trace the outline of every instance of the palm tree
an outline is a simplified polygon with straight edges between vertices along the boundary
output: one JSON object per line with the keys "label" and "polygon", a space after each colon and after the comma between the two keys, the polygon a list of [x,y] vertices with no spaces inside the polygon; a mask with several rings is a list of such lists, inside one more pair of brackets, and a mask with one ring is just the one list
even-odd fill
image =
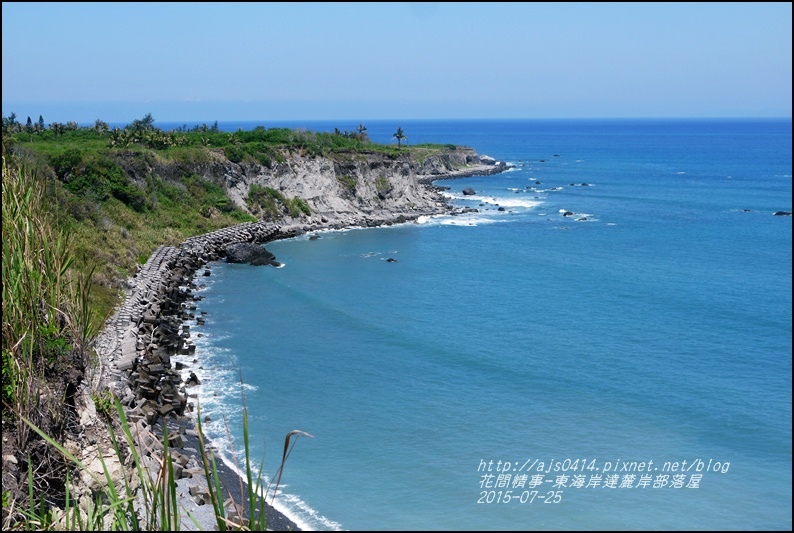
{"label": "palm tree", "polygon": [[142,119],[136,119],[127,127],[137,131],[144,130],[149,130],[154,129],[153,124],[155,120],[152,116],[151,113],[147,113]]}
{"label": "palm tree", "polygon": [[54,133],[57,136],[63,135],[65,131],[65,125],[62,123],[57,122],[53,122],[50,126],[50,128]]}
{"label": "palm tree", "polygon": [[110,131],[110,135],[108,141],[108,147],[127,147],[133,141],[132,136],[130,132],[123,129],[115,128]]}
{"label": "palm tree", "polygon": [[100,119],[96,119],[93,129],[97,135],[101,136],[102,135],[110,130],[109,125],[105,122]]}
{"label": "palm tree", "polygon": [[401,141],[407,139],[407,138],[404,134],[404,133],[401,127],[398,127],[397,131],[393,136],[394,139],[395,137],[398,141],[398,151],[401,147]]}
{"label": "palm tree", "polygon": [[362,142],[366,142],[368,141],[368,137],[365,132],[367,131],[367,130],[366,126],[362,123],[358,125],[357,129],[359,136],[359,140]]}

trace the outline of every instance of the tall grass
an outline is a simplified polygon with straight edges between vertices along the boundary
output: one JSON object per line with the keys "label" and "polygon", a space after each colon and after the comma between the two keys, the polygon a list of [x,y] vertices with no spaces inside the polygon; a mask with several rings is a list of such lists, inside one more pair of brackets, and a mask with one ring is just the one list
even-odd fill
{"label": "tall grass", "polygon": [[[86,346],[95,334],[88,298],[91,288],[91,270],[81,273],[76,267],[68,233],[60,229],[45,190],[45,183],[36,177],[36,172],[15,158],[10,160],[4,155],[2,161],[2,361],[2,396],[4,437],[7,428],[12,427],[15,440],[10,448],[26,453],[37,438],[31,431],[32,424],[59,432],[72,421],[73,411],[64,407],[73,400],[65,379],[50,380],[72,370],[77,376],[83,371]],[[33,493],[58,499],[60,489],[45,490],[53,485],[62,485],[67,464],[45,447],[39,447],[33,459],[27,457],[29,506],[36,504]],[[4,487],[2,508],[13,507],[12,494]],[[19,486],[25,486],[23,480],[17,480]]]}
{"label": "tall grass", "polygon": [[[105,478],[100,478],[77,457],[30,421],[22,417],[23,422],[76,467],[88,473],[102,488],[82,505],[71,497],[68,482],[64,508],[55,510],[45,507],[41,501],[37,503],[31,487],[29,506],[18,511],[26,518],[24,524],[16,524],[16,529],[87,531],[118,530],[125,531],[181,531],[183,514],[191,521],[194,529],[210,525],[201,523],[185,509],[177,494],[173,460],[169,450],[167,424],[163,424],[162,452],[152,455],[155,467],[147,467],[153,463],[144,457],[150,452],[140,438],[136,439],[120,402],[116,397],[114,402],[119,421],[118,430],[108,423],[112,448],[119,462],[124,463],[125,450],[130,449],[135,471],[125,476],[120,483],[114,483],[104,457],[99,453]],[[299,430],[290,431],[286,436],[280,465],[275,474],[276,482],[265,485],[262,481],[261,469],[254,482],[250,453],[246,408],[243,413],[246,486],[241,492],[243,500],[237,502],[223,483],[214,455],[207,450],[201,428],[199,407],[196,424],[198,431],[201,462],[204,468],[206,484],[202,487],[209,493],[218,531],[270,531],[267,498],[273,502],[282,478],[285,465],[298,437],[311,435]],[[117,434],[120,430],[126,447],[119,442]],[[3,530],[9,529],[9,524],[3,522]]]}
{"label": "tall grass", "polygon": [[[46,483],[38,483],[40,465],[27,456],[26,480],[17,480],[20,487],[27,481],[27,501],[19,501],[3,486],[2,529],[62,529],[76,531],[112,530],[175,531],[182,529],[184,515],[198,528],[199,522],[185,511],[177,495],[174,465],[169,449],[168,424],[163,422],[162,450],[152,453],[132,428],[118,399],[114,397],[116,424],[107,424],[112,461],[136,466],[115,483],[102,451],[97,447],[104,475],[95,474],[48,429],[63,426],[66,399],[48,385],[47,374],[75,363],[87,365],[87,346],[96,334],[90,302],[92,268],[80,272],[76,267],[70,234],[58,228],[54,214],[49,209],[44,185],[26,166],[2,157],[2,214],[3,232],[2,263],[2,388],[3,424],[14,424],[17,450],[26,451],[30,440],[40,439],[55,452],[47,452],[48,467],[57,466],[55,474],[64,474],[64,496],[47,494]],[[224,487],[213,455],[205,447],[199,412],[197,419],[200,455],[218,530],[267,530],[266,500],[277,492],[284,466],[297,436],[312,436],[295,429],[287,435],[275,485],[262,483],[261,470],[254,481],[249,452],[247,414],[244,410],[244,439],[247,487],[240,502],[227,497],[230,491]],[[82,471],[90,475],[100,490],[77,500],[69,479]],[[97,403],[101,396],[92,395]]]}
{"label": "tall grass", "polygon": [[[90,272],[82,275],[73,271],[74,258],[71,252],[68,234],[57,229],[55,217],[48,208],[43,184],[36,180],[32,171],[2,158],[2,298],[3,312],[2,335],[3,375],[2,402],[13,407],[15,412],[33,421],[39,420],[41,408],[47,409],[42,379],[45,368],[56,363],[68,352],[82,354],[87,343],[93,335],[90,310],[87,304],[87,294],[90,290]],[[17,421],[17,445],[23,449],[29,433],[27,425]],[[64,398],[49,398],[57,404]]]}

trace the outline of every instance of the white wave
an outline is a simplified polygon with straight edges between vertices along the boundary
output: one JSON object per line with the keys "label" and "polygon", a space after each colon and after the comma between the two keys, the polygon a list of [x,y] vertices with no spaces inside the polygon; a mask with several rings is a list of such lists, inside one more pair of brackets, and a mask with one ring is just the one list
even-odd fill
{"label": "white wave", "polygon": [[427,217],[419,223],[431,226],[476,226],[480,224],[488,224],[506,221],[504,215],[509,213],[503,212],[498,212],[494,210],[488,212],[494,216],[488,216],[480,212],[465,213],[454,215],[439,215]]}
{"label": "white wave", "polygon": [[[320,529],[312,521],[320,524],[327,529],[336,530],[341,530],[341,526],[321,515],[298,497],[284,492],[288,485],[282,483],[271,500],[272,506],[297,525],[301,531],[310,531]],[[235,459],[229,451],[233,448],[228,438],[219,436],[210,428],[206,433],[209,440],[209,445],[213,448],[215,456],[240,477],[245,480],[246,473],[239,465],[245,464],[244,459],[239,457]],[[267,474],[262,474],[262,489],[260,489],[260,496],[273,496],[274,487],[270,487],[271,479]],[[251,465],[254,478],[259,476],[259,470],[255,465]],[[245,450],[237,450],[238,455],[242,455]]]}
{"label": "white wave", "polygon": [[454,200],[464,200],[492,205],[498,207],[510,207],[533,208],[542,203],[542,201],[536,197],[528,198],[519,195],[499,197],[495,196],[473,195],[462,195],[450,194],[449,197]]}
{"label": "white wave", "polygon": [[465,220],[457,219],[458,220],[452,219],[441,222],[442,225],[459,226],[477,226],[478,224],[483,222],[482,220],[478,221],[479,220],[469,218]]}
{"label": "white wave", "polygon": [[588,213],[579,213],[573,212],[569,210],[564,209],[560,209],[557,211],[561,214],[569,213],[573,213],[564,217],[571,220],[579,222],[589,222],[598,221],[599,219],[595,218],[595,215]]}
{"label": "white wave", "polygon": [[[245,465],[243,446],[235,443],[229,435],[227,425],[237,424],[241,409],[230,400],[233,395],[239,395],[239,381],[231,368],[218,368],[207,364],[208,354],[204,352],[200,357],[205,368],[199,368],[194,364],[188,370],[194,371],[202,384],[188,389],[190,394],[197,394],[201,410],[202,429],[215,456],[239,476],[245,479],[245,471],[237,465]],[[341,530],[341,526],[318,513],[298,497],[284,492],[289,485],[282,483],[271,505],[295,523],[303,532],[320,529]],[[263,488],[267,488],[271,481],[269,475],[262,473]],[[256,390],[256,386],[243,383],[244,390]],[[257,465],[251,465],[256,477],[259,473]],[[236,387],[228,387],[228,383],[235,383]],[[209,415],[209,420],[203,419]]]}
{"label": "white wave", "polygon": [[[215,456],[244,480],[245,472],[237,465],[244,465],[244,447],[235,442],[228,432],[228,426],[240,422],[240,409],[238,400],[241,393],[259,390],[258,386],[239,380],[233,355],[229,349],[217,345],[218,341],[229,337],[225,334],[211,334],[203,332],[194,319],[183,322],[191,326],[191,333],[203,333],[202,337],[191,335],[191,342],[197,346],[196,355],[180,354],[172,357],[172,363],[181,362],[184,366],[182,378],[186,380],[193,371],[200,381],[199,385],[188,387],[189,402],[194,403],[195,414],[200,407],[202,429]],[[342,530],[341,525],[321,515],[298,497],[284,492],[288,485],[282,483],[272,505],[285,516],[296,524],[301,531],[322,530]],[[264,488],[270,483],[270,477],[263,473],[262,477]],[[259,474],[257,466],[252,465],[255,475]],[[377,256],[381,252],[371,252]]]}
{"label": "white wave", "polygon": [[522,197],[489,197],[485,198],[486,202],[503,207],[512,207],[533,208],[543,203],[539,199]]}
{"label": "white wave", "polygon": [[423,216],[419,216],[416,220],[418,224],[425,224],[431,222],[433,219],[438,218],[438,215],[431,215],[433,216],[425,215],[421,215]]}
{"label": "white wave", "polygon": [[504,222],[506,221],[504,216],[507,212],[498,212],[498,215],[492,216],[486,216],[481,213],[464,215],[460,215],[440,222],[441,225],[460,226],[474,226]]}
{"label": "white wave", "polygon": [[[323,529],[338,531],[342,531],[342,525],[321,515],[315,510],[310,507],[303,501],[299,498],[290,494],[283,494],[285,495],[280,495],[290,506],[298,508],[302,512],[309,516],[312,520],[320,524]],[[316,530],[320,528],[313,526],[303,527],[299,521],[293,519],[302,531]]]}

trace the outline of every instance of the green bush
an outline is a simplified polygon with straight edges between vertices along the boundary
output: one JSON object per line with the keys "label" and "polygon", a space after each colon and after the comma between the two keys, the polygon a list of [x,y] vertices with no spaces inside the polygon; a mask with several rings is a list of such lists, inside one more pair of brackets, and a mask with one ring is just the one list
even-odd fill
{"label": "green bush", "polygon": [[231,161],[235,163],[240,163],[245,157],[245,151],[240,146],[232,145],[224,148],[224,152],[226,157]]}
{"label": "green bush", "polygon": [[294,217],[298,216],[302,214],[307,215],[311,215],[311,210],[307,203],[302,199],[298,197],[294,197],[294,198],[285,202],[286,205],[289,212],[290,216]]}
{"label": "green bush", "polygon": [[61,181],[66,181],[68,175],[78,172],[82,163],[83,153],[81,150],[74,148],[68,148],[59,154],[50,157],[50,164],[58,177]]}
{"label": "green bush", "polygon": [[352,192],[354,192],[356,188],[357,184],[357,180],[355,176],[344,175],[342,176],[337,176],[337,180],[347,189],[348,189]]}
{"label": "green bush", "polygon": [[281,192],[273,188],[252,184],[249,189],[249,193],[246,199],[249,209],[253,212],[263,212],[266,218],[277,219],[282,218],[286,213],[293,218],[302,214],[311,215],[311,210],[307,202],[299,197],[295,197],[291,199],[286,198]]}
{"label": "green bush", "polygon": [[99,154],[86,155],[82,151],[72,148],[68,148],[61,153],[51,158],[50,162],[58,178],[65,183],[66,189],[78,196],[99,200],[105,200],[112,196],[116,198],[136,211],[141,212],[146,208],[146,200],[142,190],[130,181],[123,169],[113,161]]}
{"label": "green bush", "polygon": [[115,397],[111,390],[107,390],[91,394],[91,397],[94,402],[97,413],[101,415],[103,418],[110,419],[116,413],[115,404]]}

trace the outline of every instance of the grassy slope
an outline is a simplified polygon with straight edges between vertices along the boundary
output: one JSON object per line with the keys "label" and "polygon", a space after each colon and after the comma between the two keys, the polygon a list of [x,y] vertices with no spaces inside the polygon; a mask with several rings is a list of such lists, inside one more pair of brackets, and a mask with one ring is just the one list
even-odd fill
{"label": "grassy slope", "polygon": [[[29,217],[41,212],[51,230],[64,238],[75,275],[92,273],[93,286],[89,294],[89,315],[93,323],[88,329],[95,332],[120,301],[124,279],[132,275],[160,244],[178,244],[186,238],[254,219],[234,206],[221,185],[203,177],[201,169],[221,156],[230,161],[253,161],[267,165],[281,161],[287,153],[346,158],[357,152],[382,153],[385,157],[410,156],[420,161],[447,146],[396,147],[367,143],[365,138],[345,133],[321,134],[281,129],[231,133],[207,131],[167,135],[157,131],[139,133],[138,139],[120,138],[119,132],[96,132],[89,129],[70,130],[58,135],[50,129],[36,134],[6,128],[4,119],[3,158],[24,164],[26,179],[32,179],[43,199],[29,210]],[[3,389],[11,382],[9,368],[20,368],[36,379],[29,389],[12,391],[18,405],[35,410],[43,391],[57,403],[79,384],[89,356],[76,346],[75,339],[59,322],[46,328],[39,346],[46,346],[46,355],[34,346],[27,362],[20,359],[14,341],[6,342],[4,315]],[[35,475],[37,491],[51,492],[53,480],[62,480],[65,466],[59,454],[45,449],[4,406],[3,413],[4,453],[11,452],[10,439],[20,444],[13,453],[20,459],[34,451],[30,464],[54,466]],[[47,408],[37,414],[37,421],[53,438],[66,428],[76,429],[73,409]],[[3,508],[6,515],[7,479],[25,493],[24,461],[18,465],[19,471],[14,474],[3,460]],[[6,179],[18,179],[7,173],[4,163],[4,207],[13,194],[6,187]],[[165,177],[151,172],[152,168],[176,169]],[[20,379],[19,383],[33,383],[32,379]]]}
{"label": "grassy slope", "polygon": [[[114,144],[111,131],[100,134],[89,129],[73,130],[57,136],[50,129],[36,135],[22,132],[4,136],[4,148],[30,162],[37,178],[46,181],[61,225],[69,231],[79,263],[95,266],[93,303],[98,306],[100,315],[107,315],[118,301],[122,282],[161,244],[177,244],[186,238],[254,219],[232,205],[222,187],[201,177],[200,168],[210,160],[209,151],[226,156],[230,161],[250,160],[269,165],[283,159],[285,153],[320,154],[332,157],[336,154],[360,151],[379,152],[390,158],[408,153],[420,161],[444,147],[431,145],[397,148],[392,145],[375,145],[350,135],[260,128],[249,132],[224,133],[212,132],[163,133],[158,130],[148,133],[153,137],[178,139],[174,146],[164,147],[155,140]],[[150,168],[158,163],[181,169],[182,175],[173,176],[142,175],[141,168]]]}

